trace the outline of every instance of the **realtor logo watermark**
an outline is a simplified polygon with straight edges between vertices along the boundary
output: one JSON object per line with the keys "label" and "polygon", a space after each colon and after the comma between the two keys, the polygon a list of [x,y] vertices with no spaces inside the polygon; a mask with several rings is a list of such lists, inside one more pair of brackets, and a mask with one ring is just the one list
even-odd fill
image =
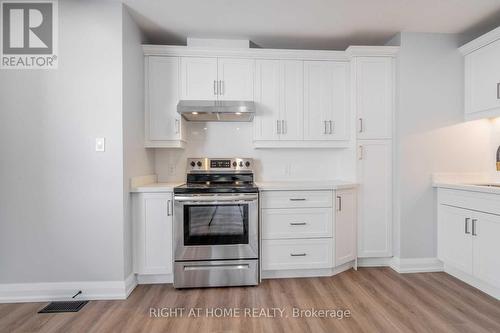
{"label": "realtor logo watermark", "polygon": [[0,69],[53,69],[57,68],[58,62],[58,5],[57,0],[36,0],[34,1],[1,1],[1,11],[0,15],[1,21],[1,53]]}

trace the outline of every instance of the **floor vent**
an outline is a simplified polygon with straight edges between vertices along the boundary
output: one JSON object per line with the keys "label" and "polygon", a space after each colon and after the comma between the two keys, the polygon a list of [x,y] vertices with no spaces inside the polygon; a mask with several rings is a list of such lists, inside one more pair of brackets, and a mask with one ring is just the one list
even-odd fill
{"label": "floor vent", "polygon": [[73,312],[77,312],[85,306],[88,302],[89,301],[62,301],[58,302],[53,302],[49,304],[37,313],[56,313]]}

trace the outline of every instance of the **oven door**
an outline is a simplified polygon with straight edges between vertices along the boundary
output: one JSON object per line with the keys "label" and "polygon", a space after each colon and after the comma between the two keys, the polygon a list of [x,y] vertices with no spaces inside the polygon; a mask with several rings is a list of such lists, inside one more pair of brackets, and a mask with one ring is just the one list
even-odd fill
{"label": "oven door", "polygon": [[186,195],[178,195],[174,197],[175,213],[174,229],[175,241],[175,260],[179,261],[194,260],[219,260],[242,259],[258,259],[258,193],[250,194],[236,194]]}

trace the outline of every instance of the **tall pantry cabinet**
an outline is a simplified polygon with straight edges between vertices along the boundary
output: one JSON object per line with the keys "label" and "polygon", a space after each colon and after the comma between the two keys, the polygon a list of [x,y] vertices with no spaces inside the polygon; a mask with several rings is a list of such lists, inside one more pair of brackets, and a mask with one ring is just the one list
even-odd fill
{"label": "tall pantry cabinet", "polygon": [[392,232],[393,216],[392,194],[393,180],[392,170],[393,158],[393,123],[395,99],[395,54],[379,55],[353,51],[351,60],[353,83],[353,95],[352,100],[357,122],[357,173],[359,186],[358,199],[358,257],[363,258],[392,257]]}

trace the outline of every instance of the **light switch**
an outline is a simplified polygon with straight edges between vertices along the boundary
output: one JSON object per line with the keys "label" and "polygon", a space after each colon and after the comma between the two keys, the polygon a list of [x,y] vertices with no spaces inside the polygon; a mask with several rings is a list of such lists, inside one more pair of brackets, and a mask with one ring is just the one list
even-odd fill
{"label": "light switch", "polygon": [[95,151],[98,152],[104,152],[105,150],[105,138],[96,138],[95,147]]}

